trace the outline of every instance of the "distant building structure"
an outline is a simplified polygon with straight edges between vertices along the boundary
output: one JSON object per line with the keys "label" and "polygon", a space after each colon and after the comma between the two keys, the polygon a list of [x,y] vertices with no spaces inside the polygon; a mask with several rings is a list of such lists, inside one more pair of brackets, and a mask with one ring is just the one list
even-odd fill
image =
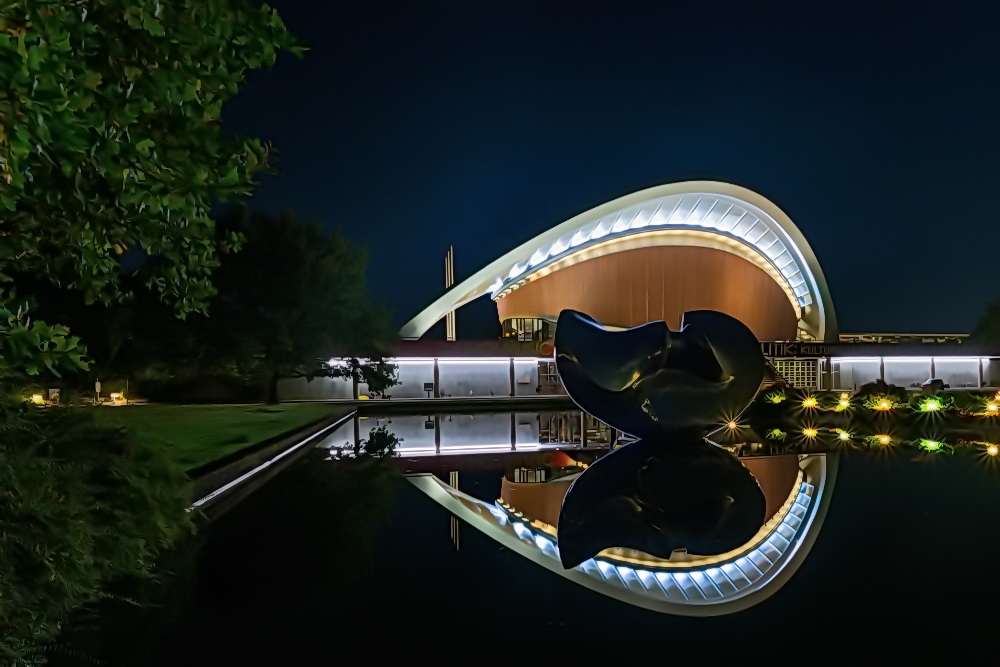
{"label": "distant building structure", "polygon": [[[554,369],[552,340],[559,311],[569,308],[586,312],[606,326],[628,327],[663,318],[675,330],[684,311],[713,308],[738,318],[754,331],[778,375],[793,386],[810,389],[853,390],[876,379],[915,390],[934,377],[954,390],[1000,387],[1000,347],[971,344],[962,333],[840,333],[827,282],[813,250],[795,224],[779,207],[756,192],[732,184],[708,181],[694,181],[663,185],[633,193],[581,213],[508,252],[463,281],[455,283],[450,248],[446,257],[446,280],[452,287],[401,327],[397,362],[401,384],[389,390],[392,397],[529,395],[563,393]],[[476,299],[489,297],[496,303],[503,338],[492,341],[437,341],[420,339],[437,322],[446,318],[448,339],[455,337],[454,310]],[[352,398],[355,388],[340,380],[284,380],[281,393],[288,398]]]}

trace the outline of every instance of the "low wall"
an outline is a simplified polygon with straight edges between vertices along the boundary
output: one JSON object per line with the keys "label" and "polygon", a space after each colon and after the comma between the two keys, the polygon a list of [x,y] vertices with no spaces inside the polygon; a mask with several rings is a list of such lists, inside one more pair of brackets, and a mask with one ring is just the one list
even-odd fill
{"label": "low wall", "polygon": [[[345,408],[320,421],[293,432],[285,433],[188,471],[188,475],[193,480],[192,503],[197,502],[279,456],[284,452],[307,439],[327,429],[332,431],[335,426],[352,417],[355,410],[351,406]],[[196,523],[211,523],[312,449],[308,444],[295,452],[285,456],[234,486],[206,501],[193,510]]]}

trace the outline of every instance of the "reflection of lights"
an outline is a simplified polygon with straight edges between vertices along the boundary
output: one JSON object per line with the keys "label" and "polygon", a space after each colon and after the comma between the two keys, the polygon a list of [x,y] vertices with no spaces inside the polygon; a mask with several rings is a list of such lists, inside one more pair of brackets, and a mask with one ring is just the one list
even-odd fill
{"label": "reflection of lights", "polygon": [[996,456],[1000,451],[1000,446],[993,444],[989,444],[986,448],[986,453],[990,456]]}
{"label": "reflection of lights", "polygon": [[808,408],[813,408],[817,407],[818,403],[815,397],[810,396],[806,398],[802,401],[803,407]]}
{"label": "reflection of lights", "polygon": [[802,431],[805,438],[815,438],[817,435],[817,430],[813,428],[806,428]]}
{"label": "reflection of lights", "polygon": [[881,435],[877,436],[879,443],[883,445],[888,445],[891,441],[891,437],[888,435]]}
{"label": "reflection of lights", "polygon": [[840,432],[838,436],[840,440],[845,441],[849,440],[851,436],[848,432],[844,431],[840,431]]}

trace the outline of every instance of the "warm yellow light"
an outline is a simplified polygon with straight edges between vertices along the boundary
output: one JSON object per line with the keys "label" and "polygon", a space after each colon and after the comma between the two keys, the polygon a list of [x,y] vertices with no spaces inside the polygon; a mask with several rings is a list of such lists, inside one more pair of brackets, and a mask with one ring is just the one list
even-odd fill
{"label": "warm yellow light", "polygon": [[1000,446],[993,444],[989,444],[986,449],[986,453],[991,456],[996,456],[1000,451]]}
{"label": "warm yellow light", "polygon": [[809,408],[813,408],[818,405],[817,400],[811,396],[804,399],[802,403],[803,407]]}
{"label": "warm yellow light", "polygon": [[886,435],[881,435],[879,436],[878,436],[880,444],[884,445],[888,445],[891,441],[891,440],[890,436]]}
{"label": "warm yellow light", "polygon": [[121,397],[121,393],[114,392],[109,394],[112,401],[117,401]]}
{"label": "warm yellow light", "polygon": [[738,426],[737,422],[733,421],[729,421],[727,425],[729,429],[733,430],[737,428]]}
{"label": "warm yellow light", "polygon": [[842,398],[839,402],[840,407],[845,407],[845,408],[849,406],[849,400],[845,399]]}
{"label": "warm yellow light", "polygon": [[35,403],[42,403],[44,399],[43,398],[42,394],[36,394],[38,393],[31,395],[31,401]]}
{"label": "warm yellow light", "polygon": [[882,410],[889,410],[891,406],[889,402],[884,400],[879,403],[879,404],[877,409]]}
{"label": "warm yellow light", "polygon": [[839,439],[843,441],[849,440],[850,439],[850,435],[848,432],[842,431],[839,434]]}
{"label": "warm yellow light", "polygon": [[987,404],[987,411],[992,412],[996,412],[1000,411],[1000,407],[998,407],[998,404],[994,403],[991,403]]}
{"label": "warm yellow light", "polygon": [[817,430],[812,428],[804,428],[803,431],[803,435],[808,438],[815,438],[817,435]]}
{"label": "warm yellow light", "polygon": [[847,392],[843,392],[842,394],[841,392],[840,398],[841,400],[845,400],[849,399],[849,395]]}

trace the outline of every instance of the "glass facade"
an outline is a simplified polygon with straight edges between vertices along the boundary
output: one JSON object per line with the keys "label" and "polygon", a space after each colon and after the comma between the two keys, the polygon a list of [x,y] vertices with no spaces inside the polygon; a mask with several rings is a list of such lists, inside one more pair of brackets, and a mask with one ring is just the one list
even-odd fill
{"label": "glass facade", "polygon": [[540,341],[553,339],[555,324],[541,318],[513,318],[503,321],[502,326],[502,338],[523,341]]}

